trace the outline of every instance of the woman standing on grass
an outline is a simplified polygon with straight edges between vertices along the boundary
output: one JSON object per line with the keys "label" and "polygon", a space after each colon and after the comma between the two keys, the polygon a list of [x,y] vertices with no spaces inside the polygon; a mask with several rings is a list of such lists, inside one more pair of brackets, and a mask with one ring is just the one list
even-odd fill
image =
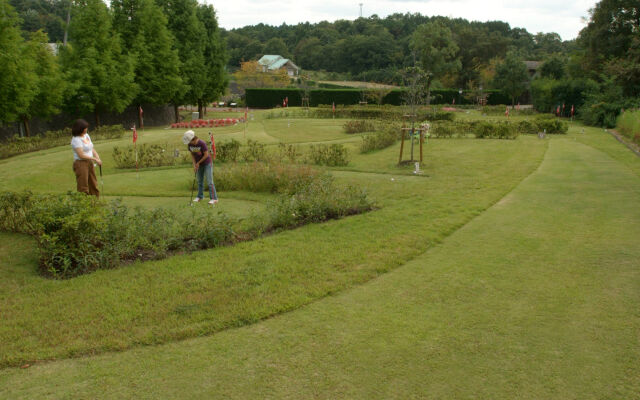
{"label": "woman standing on grass", "polygon": [[197,177],[198,185],[198,192],[197,197],[192,201],[199,202],[203,199],[203,184],[204,178],[206,175],[209,190],[210,200],[208,204],[213,205],[219,202],[213,180],[213,169],[212,158],[207,147],[206,142],[198,138],[192,130],[184,132],[183,139],[183,143],[187,145],[192,157],[194,171]]}
{"label": "woman standing on grass", "polygon": [[101,166],[102,162],[99,155],[93,146],[93,144],[87,132],[88,126],[87,120],[79,119],[74,122],[72,129],[72,138],[71,143],[74,157],[73,170],[76,176],[77,186],[77,191],[99,197],[99,192],[97,184],[97,180],[94,167],[94,162]]}

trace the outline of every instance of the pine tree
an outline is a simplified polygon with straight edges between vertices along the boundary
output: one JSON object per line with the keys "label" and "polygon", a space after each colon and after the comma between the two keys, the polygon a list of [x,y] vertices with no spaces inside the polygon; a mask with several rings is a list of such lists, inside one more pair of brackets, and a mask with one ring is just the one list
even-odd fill
{"label": "pine tree", "polygon": [[67,99],[67,105],[72,113],[79,115],[90,112],[95,114],[96,125],[100,125],[100,113],[109,111],[114,112],[122,112],[137,95],[137,86],[134,81],[134,63],[131,57],[122,53],[120,37],[112,29],[111,16],[103,0],[78,0],[73,10],[69,32],[69,46],[64,47],[61,53],[63,66],[69,80],[70,88]]}
{"label": "pine tree", "polygon": [[45,118],[49,117],[58,113],[62,104],[65,85],[65,81],[59,66],[57,58],[48,44],[48,37],[43,31],[38,31],[31,34],[30,40],[27,44],[27,57],[34,62],[36,76],[37,78],[34,82],[34,87],[35,95],[28,107],[21,115],[21,119],[24,125],[26,135],[30,137],[30,119],[35,116]]}
{"label": "pine tree", "polygon": [[151,0],[112,0],[111,5],[114,15],[114,27],[121,35],[124,49],[136,60],[135,75],[135,81],[139,88],[139,93],[135,100],[137,105],[148,104],[163,105],[184,94],[185,90],[180,74],[180,62],[177,51],[174,47],[174,40],[173,36],[167,27],[167,19],[160,8]]}
{"label": "pine tree", "polygon": [[21,35],[19,27],[20,21],[12,6],[5,0],[0,0],[0,100],[0,121],[9,122],[16,121],[21,115],[25,113],[36,94],[36,88],[37,76],[35,72],[35,64],[31,58],[27,57],[28,49]]}
{"label": "pine tree", "polygon": [[161,6],[168,21],[168,26],[175,39],[175,46],[181,61],[180,75],[186,87],[185,91],[175,94],[171,101],[174,105],[176,120],[178,119],[178,106],[184,104],[197,104],[198,100],[203,98],[207,79],[207,71],[205,67],[204,46],[206,32],[203,25],[198,19],[196,14],[197,6],[196,0],[157,0],[157,4]]}
{"label": "pine tree", "polygon": [[225,66],[228,60],[225,43],[221,38],[216,15],[214,8],[210,5],[199,5],[197,14],[198,18],[203,24],[206,31],[204,53],[206,73],[206,80],[202,96],[198,100],[198,108],[201,116],[203,106],[219,98],[224,92],[228,84],[228,77],[225,70]]}

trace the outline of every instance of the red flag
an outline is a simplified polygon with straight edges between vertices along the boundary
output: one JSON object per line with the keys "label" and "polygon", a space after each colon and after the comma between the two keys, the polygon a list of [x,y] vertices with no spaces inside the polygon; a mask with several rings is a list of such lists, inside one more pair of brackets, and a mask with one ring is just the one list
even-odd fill
{"label": "red flag", "polygon": [[574,115],[575,109],[574,110],[574,105],[572,105],[570,113],[571,113],[571,117],[575,116]]}
{"label": "red flag", "polygon": [[560,114],[560,107],[558,104],[556,111],[556,115],[559,116]]}
{"label": "red flag", "polygon": [[212,158],[215,159],[216,159],[216,150],[214,138],[212,132],[210,132],[210,138],[211,150]]}
{"label": "red flag", "polygon": [[135,124],[133,128],[132,127],[133,133],[133,143],[135,144],[137,141],[138,136],[137,133],[135,126]]}

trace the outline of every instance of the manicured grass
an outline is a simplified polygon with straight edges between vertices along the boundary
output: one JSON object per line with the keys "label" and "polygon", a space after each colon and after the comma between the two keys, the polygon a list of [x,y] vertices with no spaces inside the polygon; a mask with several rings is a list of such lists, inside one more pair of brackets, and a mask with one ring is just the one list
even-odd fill
{"label": "manicured grass", "polygon": [[[637,398],[640,388],[640,313],[640,248],[636,243],[640,233],[640,179],[629,166],[619,161],[628,150],[620,145],[615,149],[601,132],[585,132],[586,146],[570,136],[541,141],[528,137],[476,149],[481,140],[441,141],[439,152],[431,154],[433,166],[427,177],[381,175],[375,172],[339,172],[340,178],[373,184],[383,208],[377,212],[287,232],[248,244],[241,250],[252,254],[253,263],[237,258],[246,274],[237,280],[259,292],[264,303],[272,299],[273,293],[286,286],[288,292],[316,288],[329,280],[340,280],[338,270],[361,282],[395,266],[404,265],[372,281],[292,312],[240,329],[227,330],[216,335],[160,346],[37,365],[28,369],[0,370],[0,397],[12,398],[417,398],[566,399]],[[202,292],[207,283],[235,266],[201,268],[197,255],[188,268],[179,266],[172,296],[191,294],[192,308],[181,308],[177,321],[186,314],[199,315],[203,335],[213,315],[224,311],[216,300],[224,298],[225,292]],[[67,297],[86,286],[97,291],[93,308],[129,292],[114,275],[130,272],[124,269],[95,274],[69,282],[46,282],[62,286],[45,298]],[[43,286],[19,268],[8,271],[2,293],[13,292],[12,300],[1,300],[12,309],[33,310]],[[145,293],[154,295],[168,265],[154,262],[152,272],[137,264],[131,277],[147,283]],[[99,307],[94,314],[112,322],[94,321],[106,328],[122,313]],[[237,308],[259,309],[239,296],[225,298]],[[221,261],[235,257],[234,249],[222,249]],[[157,301],[129,295],[130,304]],[[81,324],[78,328],[88,341],[92,328]],[[134,336],[142,324],[136,322],[125,331]],[[41,326],[22,331],[28,341]],[[166,312],[164,301],[155,308],[157,315]],[[64,318],[56,327],[64,330],[71,322]],[[513,183],[533,172],[511,192]],[[96,281],[96,276],[108,274],[113,279]],[[448,144],[466,157],[446,151]],[[159,320],[139,317],[152,325]],[[537,163],[548,144],[543,163]],[[469,221],[491,203],[491,208]],[[209,303],[197,297],[209,294]],[[202,253],[214,257],[219,250]],[[289,274],[295,268],[304,276]],[[323,275],[322,282],[308,278]],[[277,273],[277,280],[264,279]]]}
{"label": "manicured grass", "polygon": [[[235,246],[173,257],[162,261],[132,264],[116,270],[102,271],[65,281],[52,281],[36,276],[34,264],[25,265],[19,280],[11,276],[0,276],[0,304],[3,311],[3,323],[0,329],[0,366],[19,365],[32,360],[72,357],[171,341],[209,334],[233,327],[245,325],[307,304],[317,299],[367,281],[395,268],[431,247],[500,199],[539,165],[548,143],[525,137],[515,141],[491,141],[457,140],[432,142],[426,153],[428,162],[424,176],[411,176],[412,169],[393,165],[399,146],[364,156],[356,156],[349,167],[334,172],[339,181],[356,183],[367,188],[379,207],[377,211],[336,221],[304,227]],[[170,197],[156,204],[183,203],[190,190],[191,176],[187,167],[139,172],[110,170],[105,177],[105,192],[144,204],[147,197]],[[41,190],[61,191],[74,188],[70,165],[70,149],[41,155],[38,164],[25,155],[0,164],[3,190],[42,186]],[[237,205],[241,213],[251,211],[247,201],[255,200],[237,191],[228,198],[244,202]],[[140,140],[164,140],[175,132],[148,130]],[[33,252],[33,245],[28,240],[23,251]],[[286,137],[282,127],[270,131]],[[109,144],[104,144],[102,152],[107,157]],[[221,205],[227,194],[221,193]]]}

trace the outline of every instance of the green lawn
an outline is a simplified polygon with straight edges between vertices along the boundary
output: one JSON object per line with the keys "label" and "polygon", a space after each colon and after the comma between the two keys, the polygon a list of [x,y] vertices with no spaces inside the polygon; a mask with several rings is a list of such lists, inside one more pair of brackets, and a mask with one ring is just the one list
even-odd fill
{"label": "green lawn", "polygon": [[[354,153],[349,167],[333,170],[339,181],[357,183],[368,188],[379,209],[370,213],[296,229],[232,247],[216,249],[99,272],[65,281],[45,280],[35,274],[36,257],[30,239],[9,233],[0,235],[0,363],[0,397],[13,398],[194,398],[632,398],[640,392],[640,307],[640,249],[635,243],[640,235],[640,161],[602,131],[572,129],[569,135],[542,141],[528,135],[513,141],[458,139],[429,141],[423,176],[412,176],[411,169],[395,167],[398,146],[364,156]],[[110,185],[139,202],[154,206],[185,200],[186,185],[177,168],[140,173],[140,181],[165,181],[156,197],[152,185],[135,186],[135,173],[109,174]],[[250,208],[261,200],[239,192],[229,194],[230,208]],[[10,170],[30,157],[23,156],[0,163],[0,179],[13,179]],[[39,156],[45,164],[70,164],[56,151]],[[9,367],[40,360],[83,356],[87,357],[41,363],[24,370]],[[269,126],[263,132],[285,141],[287,127]],[[22,175],[28,185],[42,179],[48,168]],[[315,128],[339,135],[339,126],[317,124]]]}

